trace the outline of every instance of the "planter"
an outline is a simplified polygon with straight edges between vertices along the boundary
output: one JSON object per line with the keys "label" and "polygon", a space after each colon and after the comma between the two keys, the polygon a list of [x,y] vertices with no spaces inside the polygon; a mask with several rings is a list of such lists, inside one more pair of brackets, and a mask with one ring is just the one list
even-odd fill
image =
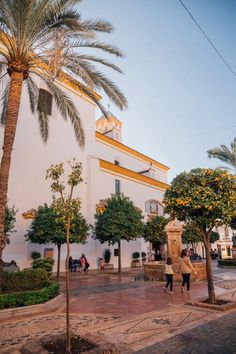
{"label": "planter", "polygon": [[141,261],[139,260],[137,261],[132,261],[131,264],[131,268],[140,267],[141,267]]}
{"label": "planter", "polygon": [[113,270],[114,269],[114,265],[109,263],[104,263],[104,269],[107,270]]}

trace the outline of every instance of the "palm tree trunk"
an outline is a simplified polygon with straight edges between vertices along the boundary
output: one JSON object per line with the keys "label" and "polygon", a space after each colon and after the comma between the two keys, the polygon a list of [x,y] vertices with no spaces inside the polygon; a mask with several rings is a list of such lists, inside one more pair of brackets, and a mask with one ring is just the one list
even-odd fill
{"label": "palm tree trunk", "polygon": [[210,247],[210,240],[209,235],[204,234],[204,243],[206,255],[206,269],[207,277],[208,289],[209,303],[214,304],[216,304],[216,299],[213,281],[212,270],[211,264]]}
{"label": "palm tree trunk", "polygon": [[8,184],[9,178],[9,174],[11,162],[11,158],[16,130],[19,111],[22,88],[23,80],[23,73],[17,72],[12,72],[11,77],[8,104],[6,116],[6,123],[4,133],[3,148],[2,146],[3,152],[1,161],[0,172],[0,293],[2,292],[3,276],[3,259],[2,255],[4,246],[4,234],[5,212],[5,208],[7,201]]}
{"label": "palm tree trunk", "polygon": [[67,256],[66,254],[66,322],[67,334],[66,339],[67,337],[66,344],[66,351],[67,353],[71,353],[71,344],[70,325],[70,309],[69,304],[70,306],[70,280],[69,263],[70,249],[69,236],[71,219],[69,218],[68,217],[66,232]]}
{"label": "palm tree trunk", "polygon": [[121,273],[121,241],[119,241],[118,244],[118,273]]}
{"label": "palm tree trunk", "polygon": [[58,244],[57,246],[58,250],[57,265],[57,279],[59,279],[60,273],[60,263],[61,249],[61,244]]}

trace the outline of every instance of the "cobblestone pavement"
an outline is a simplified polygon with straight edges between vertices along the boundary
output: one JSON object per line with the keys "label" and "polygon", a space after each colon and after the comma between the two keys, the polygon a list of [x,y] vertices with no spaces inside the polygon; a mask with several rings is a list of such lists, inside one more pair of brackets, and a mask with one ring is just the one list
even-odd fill
{"label": "cobblestone pavement", "polygon": [[169,353],[182,354],[236,354],[236,337],[235,333],[236,325],[236,312],[234,312],[199,326],[161,342],[145,348],[135,353],[138,354],[165,354]]}
{"label": "cobblestone pavement", "polygon": [[[37,339],[46,335],[56,334],[65,332],[65,328],[66,324],[64,314],[60,314],[58,315],[38,316],[33,318],[19,321],[14,321],[6,323],[0,325],[0,353],[2,354],[6,348],[18,346],[19,344],[23,345],[25,343],[29,340],[33,339]],[[72,331],[76,332],[86,330],[89,326],[98,324],[117,319],[117,316],[105,315],[74,315],[73,313],[70,317]]]}

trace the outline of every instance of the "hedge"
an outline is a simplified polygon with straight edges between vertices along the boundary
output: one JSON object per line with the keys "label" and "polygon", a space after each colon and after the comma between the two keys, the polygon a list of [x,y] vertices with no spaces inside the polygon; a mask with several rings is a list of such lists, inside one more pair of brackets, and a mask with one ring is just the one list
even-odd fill
{"label": "hedge", "polygon": [[223,260],[218,260],[218,264],[221,266],[232,266],[236,267],[236,260],[234,259],[221,259]]}
{"label": "hedge", "polygon": [[58,295],[59,291],[59,283],[55,282],[48,282],[48,284],[43,288],[39,290],[28,291],[24,292],[20,292],[8,294],[1,294],[0,297],[0,309],[9,308],[20,307],[29,305],[33,305],[43,303],[53,298]]}
{"label": "hedge", "polygon": [[49,278],[48,273],[44,270],[46,269],[30,269],[21,271],[13,272],[4,272],[3,279],[3,292],[8,292],[6,293],[15,292],[33,290],[37,290],[43,288],[45,284],[48,280]]}

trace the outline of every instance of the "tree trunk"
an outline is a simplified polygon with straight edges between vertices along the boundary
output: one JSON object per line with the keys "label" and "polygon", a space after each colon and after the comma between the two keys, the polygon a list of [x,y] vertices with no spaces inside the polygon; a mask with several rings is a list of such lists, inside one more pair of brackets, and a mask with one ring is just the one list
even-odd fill
{"label": "tree trunk", "polygon": [[204,243],[206,255],[206,269],[207,277],[208,287],[209,303],[214,304],[216,304],[216,299],[213,281],[212,270],[211,264],[210,247],[210,240],[209,235],[205,234],[204,237]]}
{"label": "tree trunk", "polygon": [[7,201],[8,184],[9,178],[9,174],[11,162],[11,158],[16,130],[19,111],[21,95],[23,79],[23,73],[13,72],[11,75],[10,87],[9,92],[8,105],[6,115],[6,123],[4,131],[3,150],[0,169],[0,293],[2,292],[3,276],[3,258],[2,256],[4,244],[4,235],[5,213],[5,208]]}
{"label": "tree trunk", "polygon": [[118,260],[118,273],[121,273],[121,241],[119,241],[118,244],[118,253],[119,251]]}
{"label": "tree trunk", "polygon": [[68,218],[66,232],[67,256],[66,254],[66,322],[67,332],[66,351],[67,353],[71,353],[71,345],[70,326],[70,306],[69,308],[70,302],[70,276],[69,267],[70,247],[69,239],[70,233],[70,226],[71,220],[72,219]]}
{"label": "tree trunk", "polygon": [[58,253],[57,264],[57,279],[59,279],[60,273],[60,260],[61,256],[60,258],[61,254],[61,244],[59,244],[57,245],[58,249]]}

